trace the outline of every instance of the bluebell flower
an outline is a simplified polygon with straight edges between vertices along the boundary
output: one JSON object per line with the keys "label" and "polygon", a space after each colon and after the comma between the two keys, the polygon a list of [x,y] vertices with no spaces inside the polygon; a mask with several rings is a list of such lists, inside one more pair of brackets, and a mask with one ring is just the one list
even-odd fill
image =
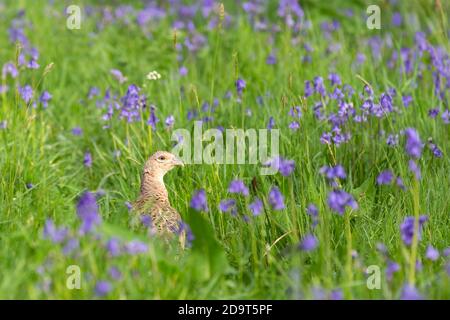
{"label": "bluebell flower", "polygon": [[249,191],[247,187],[242,180],[236,179],[232,181],[231,181],[228,188],[228,192],[233,193],[241,194],[245,196],[247,196],[249,195]]}
{"label": "bluebell flower", "polygon": [[426,258],[432,261],[436,261],[438,259],[440,255],[438,250],[436,249],[431,245],[430,244],[427,248],[426,253]]}
{"label": "bluebell flower", "polygon": [[243,79],[239,78],[240,79],[237,79],[235,83],[236,89],[238,95],[241,96],[245,87],[246,87],[246,83]]}
{"label": "bluebell flower", "polygon": [[225,199],[220,201],[219,206],[220,211],[225,212],[231,212],[234,216],[236,213],[236,200],[234,199]]}
{"label": "bluebell flower", "polygon": [[83,235],[89,232],[97,225],[101,224],[101,217],[98,211],[98,207],[94,193],[89,192],[85,192],[80,198],[77,204],[77,216],[82,220],[82,225],[80,230]]}
{"label": "bluebell flower", "polygon": [[269,194],[269,198],[268,200],[273,210],[281,210],[285,208],[284,201],[284,197],[277,186],[273,186],[270,191]]}
{"label": "bluebell flower", "polygon": [[39,99],[39,100],[42,104],[44,108],[47,108],[48,106],[48,102],[52,99],[52,95],[47,91],[44,91],[41,95]]}
{"label": "bluebell flower", "polygon": [[19,92],[21,97],[24,101],[24,102],[28,104],[31,100],[33,96],[33,90],[31,86],[29,85],[27,85],[23,87],[19,87]]}
{"label": "bluebell flower", "polygon": [[135,255],[145,253],[148,251],[148,245],[138,240],[133,240],[125,244],[124,248],[128,254]]}
{"label": "bluebell flower", "polygon": [[[412,243],[413,238],[414,234],[414,229],[415,219],[413,216],[409,216],[404,218],[404,220],[400,227],[401,236],[403,241],[405,245],[410,246]],[[418,230],[418,235],[417,235],[419,242],[421,238],[421,231],[422,227],[427,220],[427,216],[423,215],[419,217]]]}
{"label": "bluebell flower", "polygon": [[92,167],[92,156],[90,152],[86,152],[84,156],[83,162],[84,166],[88,167],[88,168]]}
{"label": "bluebell flower", "polygon": [[404,132],[406,136],[406,151],[411,157],[418,158],[421,156],[422,148],[423,150],[423,145],[421,141],[418,133],[415,129],[411,128],[407,128]]}
{"label": "bluebell flower", "polygon": [[304,237],[299,245],[299,249],[307,252],[312,251],[317,248],[318,244],[318,241],[316,237],[312,234],[309,234]]}
{"label": "bluebell flower", "polygon": [[357,203],[354,199],[352,195],[342,190],[332,190],[328,195],[327,203],[331,209],[341,215],[343,215],[347,206],[355,210],[359,207]]}
{"label": "bluebell flower", "polygon": [[201,190],[196,191],[192,197],[190,203],[190,207],[196,210],[197,211],[203,211],[208,212],[208,206],[207,202],[206,193],[204,189],[199,189]]}
{"label": "bluebell flower", "polygon": [[45,222],[43,233],[44,239],[49,239],[54,243],[62,243],[66,238],[68,234],[68,229],[66,228],[57,228],[54,223],[52,219],[47,219],[46,224]]}
{"label": "bluebell flower", "polygon": [[391,170],[385,170],[381,172],[377,178],[377,184],[380,185],[387,184],[387,185],[392,183],[394,176]]}
{"label": "bluebell flower", "polygon": [[95,291],[95,295],[99,297],[103,297],[107,295],[112,289],[112,285],[109,282],[105,281],[98,281],[95,286],[94,291]]}
{"label": "bluebell flower", "polygon": [[401,296],[400,299],[403,300],[423,300],[423,298],[422,296],[414,286],[409,284],[405,284],[402,290]]}
{"label": "bluebell flower", "polygon": [[249,204],[249,208],[251,211],[253,215],[253,216],[257,216],[261,214],[263,210],[263,203],[259,198],[255,198],[253,202]]}
{"label": "bluebell flower", "polygon": [[106,248],[109,254],[114,257],[120,255],[122,251],[120,241],[116,238],[112,238],[106,242]]}

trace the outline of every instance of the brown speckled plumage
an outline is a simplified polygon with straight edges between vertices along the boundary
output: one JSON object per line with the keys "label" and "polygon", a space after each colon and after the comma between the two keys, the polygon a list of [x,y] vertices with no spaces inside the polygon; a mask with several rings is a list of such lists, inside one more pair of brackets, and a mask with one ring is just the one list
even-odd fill
{"label": "brown speckled plumage", "polygon": [[163,179],[165,174],[176,166],[184,165],[179,159],[171,153],[163,151],[158,151],[149,158],[145,165],[141,180],[141,184],[140,195],[133,205],[133,210],[136,214],[133,223],[135,226],[139,222],[141,214],[150,214],[152,221],[152,225],[158,234],[166,236],[171,234],[178,229],[181,218],[179,214],[170,204],[167,191]]}

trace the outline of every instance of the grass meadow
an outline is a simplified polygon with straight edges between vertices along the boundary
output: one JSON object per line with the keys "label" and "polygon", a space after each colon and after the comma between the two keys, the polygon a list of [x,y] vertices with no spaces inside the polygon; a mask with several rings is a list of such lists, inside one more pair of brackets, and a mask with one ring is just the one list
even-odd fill
{"label": "grass meadow", "polygon": [[[450,299],[450,160],[450,112],[449,1],[251,1],[88,1],[0,0],[0,141],[0,299]],[[181,251],[175,241],[167,244],[144,227],[130,229],[130,204],[138,197],[143,164],[156,150],[171,150],[176,142],[171,139],[174,129],[193,130],[195,121],[202,121],[203,128],[268,129],[279,130],[280,171],[274,175],[260,175],[261,164],[188,164],[165,175],[170,200],[192,232],[188,247]],[[80,232],[86,220],[78,201],[87,192],[96,198],[90,208],[94,227],[88,232]],[[380,29],[367,28],[367,6],[374,4],[380,9]],[[69,4],[80,7],[81,20],[78,30],[72,12],[65,12]],[[243,181],[243,192],[229,192],[232,180]],[[203,189],[207,200],[197,198]]]}

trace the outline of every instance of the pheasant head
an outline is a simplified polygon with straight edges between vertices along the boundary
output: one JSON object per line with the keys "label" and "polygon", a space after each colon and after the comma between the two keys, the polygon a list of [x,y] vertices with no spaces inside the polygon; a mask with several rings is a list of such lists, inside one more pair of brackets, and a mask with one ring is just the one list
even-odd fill
{"label": "pheasant head", "polygon": [[167,201],[167,191],[165,187],[163,179],[165,174],[177,166],[184,166],[183,162],[177,157],[171,153],[164,151],[158,151],[149,158],[145,164],[144,169],[143,175],[141,183],[141,196],[146,198],[158,195],[160,196],[158,200]]}

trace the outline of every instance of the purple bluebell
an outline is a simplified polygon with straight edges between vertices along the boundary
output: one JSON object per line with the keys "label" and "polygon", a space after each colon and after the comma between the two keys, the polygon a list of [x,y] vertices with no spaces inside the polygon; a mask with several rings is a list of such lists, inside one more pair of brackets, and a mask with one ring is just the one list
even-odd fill
{"label": "purple bluebell", "polygon": [[240,79],[237,79],[235,83],[236,89],[238,95],[241,96],[245,87],[246,87],[246,83],[243,79],[239,78]]}
{"label": "purple bluebell", "polygon": [[234,216],[236,213],[236,200],[234,199],[225,199],[220,201],[219,206],[220,211],[225,212],[231,212]]}
{"label": "purple bluebell", "polygon": [[391,134],[389,135],[388,136],[386,142],[388,146],[393,147],[397,146],[399,142],[399,136],[396,134]]}
{"label": "purple bluebell", "polygon": [[62,250],[64,255],[69,255],[79,248],[79,240],[76,238],[72,238],[67,241]]}
{"label": "purple bluebell", "polygon": [[191,247],[195,239],[195,235],[193,234],[192,230],[188,224],[183,221],[179,221],[179,224],[178,229],[175,233],[179,235],[183,233],[181,232],[184,232],[186,236],[186,245],[187,247]]}
{"label": "purple bluebell", "polygon": [[59,228],[56,227],[52,219],[47,219],[45,225],[44,224],[43,235],[44,239],[48,239],[55,243],[59,243],[63,242],[68,234],[68,229],[63,227]]}
{"label": "purple bluebell", "polygon": [[81,136],[83,133],[82,129],[79,127],[74,127],[71,132],[73,132],[71,133],[75,136]]}
{"label": "purple bluebell", "polygon": [[386,279],[389,281],[391,281],[394,273],[399,271],[400,269],[400,265],[397,263],[393,261],[388,261],[386,268]]}
{"label": "purple bluebell", "polygon": [[109,268],[108,273],[110,277],[114,280],[120,280],[122,278],[122,274],[118,268],[114,266],[113,266]]}
{"label": "purple bluebell", "polygon": [[165,120],[165,125],[168,129],[169,128],[173,127],[175,120],[175,119],[173,115],[169,115]]}
{"label": "purple bluebell", "polygon": [[418,133],[415,129],[411,128],[407,128],[404,132],[406,136],[406,151],[411,157],[418,158],[421,156],[422,148],[423,150],[423,145],[421,141]]}
{"label": "purple bluebell", "polygon": [[402,17],[400,13],[401,12],[394,12],[392,16],[392,25],[398,27],[402,24]]}
{"label": "purple bluebell", "polygon": [[270,53],[266,59],[266,64],[269,65],[275,65],[277,61],[276,56],[272,53],[271,55]]}
{"label": "purple bluebell", "polygon": [[133,207],[133,205],[128,201],[127,201],[124,203],[126,207],[128,210],[129,211],[131,211]]}
{"label": "purple bluebell", "polygon": [[147,122],[147,124],[151,126],[153,130],[156,130],[156,125],[159,121],[159,120],[155,113],[155,106],[151,105],[150,108],[150,113],[149,118]]}
{"label": "purple bluebell", "polygon": [[2,78],[5,79],[8,74],[10,74],[12,78],[16,78],[18,75],[18,71],[15,65],[11,62],[8,62],[4,64],[2,68]]}
{"label": "purple bluebell", "polygon": [[33,96],[33,90],[31,86],[30,85],[26,85],[23,87],[19,87],[19,92],[21,97],[24,101],[24,102],[28,104],[31,100]]}
{"label": "purple bluebell", "polygon": [[385,170],[381,172],[377,178],[377,184],[380,185],[387,185],[392,183],[394,176],[391,170]]}
{"label": "purple bluebell", "polygon": [[312,221],[312,226],[313,228],[317,226],[318,222],[318,208],[312,203],[308,205],[307,210],[306,210],[308,215],[311,217]]}
{"label": "purple bluebell", "polygon": [[380,105],[384,113],[388,112],[392,112],[394,108],[393,103],[392,97],[388,94],[384,93],[382,93],[380,97]]}
{"label": "purple bluebell", "polygon": [[308,80],[306,80],[305,83],[304,95],[306,98],[312,95],[314,91],[312,85],[311,87],[311,82]]}
{"label": "purple bluebell", "polygon": [[122,251],[121,245],[119,239],[115,238],[112,238],[108,240],[106,244],[106,248],[108,252],[111,256],[115,257],[120,255]]}
{"label": "purple bluebell", "polygon": [[95,291],[95,295],[99,297],[103,297],[105,296],[112,291],[112,286],[109,282],[105,281],[98,281],[95,286],[94,291]]}
{"label": "purple bluebell", "polygon": [[423,298],[422,296],[414,286],[406,283],[402,289],[400,300],[423,300]]}
{"label": "purple bluebell", "polygon": [[88,98],[90,100],[96,96],[98,96],[100,94],[100,90],[96,87],[92,87],[89,89]]}
{"label": "purple bluebell", "polygon": [[431,245],[430,244],[427,248],[425,256],[426,256],[426,258],[432,261],[436,261],[439,258],[440,254],[438,250],[436,249]]}
{"label": "purple bluebell", "polygon": [[402,100],[404,107],[408,107],[412,102],[413,101],[412,96],[408,95],[403,95],[402,98]]}
{"label": "purple bluebell", "polygon": [[411,160],[409,160],[408,165],[409,169],[414,175],[416,180],[421,180],[421,172],[420,168],[416,162],[417,161]]}
{"label": "purple bluebell", "polygon": [[330,292],[330,299],[333,300],[343,300],[344,298],[343,291],[340,289],[335,289]]}
{"label": "purple bluebell", "polygon": [[247,196],[249,195],[249,191],[247,187],[242,180],[236,179],[232,181],[231,181],[228,188],[228,192],[233,193],[241,194],[245,196]]}
{"label": "purple bluebell", "polygon": [[444,249],[443,252],[443,256],[446,257],[450,257],[450,247],[448,247]]}
{"label": "purple bluebell", "polygon": [[150,215],[148,214],[143,214],[142,216],[141,214],[140,220],[143,225],[148,228],[151,228],[152,226],[152,219]]}
{"label": "purple bluebell", "polygon": [[[414,233],[415,218],[413,216],[409,216],[404,218],[404,220],[400,226],[400,231],[402,239],[405,245],[409,246],[412,244]],[[422,227],[427,220],[427,216],[423,215],[419,217],[418,230],[418,240],[422,239],[421,238],[421,233]]]}
{"label": "purple bluebell", "polygon": [[330,73],[328,77],[329,82],[330,80],[331,86],[340,85],[342,84],[340,83],[342,83],[340,78],[338,74],[334,73]]}
{"label": "purple bluebell", "polygon": [[400,189],[405,190],[406,188],[401,177],[397,177],[396,180],[396,184]]}
{"label": "purple bluebell", "polygon": [[206,193],[204,189],[199,189],[201,190],[196,191],[192,197],[190,203],[190,207],[196,210],[197,211],[203,211],[208,212],[208,207]]}
{"label": "purple bluebell", "polygon": [[39,99],[40,103],[42,104],[44,108],[46,108],[48,107],[48,103],[52,98],[52,96],[48,91],[44,91],[41,95]]}
{"label": "purple bluebell", "polygon": [[38,69],[40,66],[35,59],[30,59],[27,64],[26,67],[29,69]]}
{"label": "purple bluebell", "polygon": [[296,161],[287,159],[280,157],[279,158],[279,167],[278,167],[280,174],[286,177],[287,176],[291,175],[295,168],[295,162]]}
{"label": "purple bluebell", "polygon": [[356,56],[356,64],[359,65],[363,65],[366,60],[366,55],[365,57],[364,53],[358,52]]}
{"label": "purple bluebell", "polygon": [[268,131],[269,130],[273,129],[275,125],[275,121],[273,117],[271,116],[269,119],[267,127]]}
{"label": "purple bluebell", "polygon": [[121,71],[116,69],[111,69],[110,72],[119,83],[120,84],[121,84],[128,80],[126,79],[128,78],[124,77]]}
{"label": "purple bluebell", "polygon": [[89,168],[92,167],[92,156],[90,152],[88,150],[84,155],[83,163],[84,165],[85,166]]}
{"label": "purple bluebell", "polygon": [[80,231],[83,234],[89,233],[95,226],[101,224],[101,217],[98,211],[98,207],[95,196],[92,192],[87,191],[81,196],[77,204],[76,208],[78,217],[82,220],[82,225]]}
{"label": "purple bluebell", "polygon": [[300,128],[300,124],[296,121],[294,121],[289,124],[289,129],[293,130],[291,131],[296,131]]}
{"label": "purple bluebell", "polygon": [[320,142],[323,144],[331,144],[331,141],[332,137],[331,133],[327,132],[325,132],[321,135]]}
{"label": "purple bluebell", "polygon": [[312,291],[313,299],[316,300],[325,300],[326,298],[326,293],[324,289],[319,286],[315,286],[310,290]]}
{"label": "purple bluebell", "polygon": [[189,121],[194,119],[197,118],[198,114],[197,110],[189,110],[187,114],[187,118]]}
{"label": "purple bluebell", "polygon": [[445,124],[449,124],[450,122],[450,109],[446,109],[442,114],[441,117],[444,123]]}
{"label": "purple bluebell", "polygon": [[295,106],[291,108],[290,109],[288,113],[288,115],[294,118],[301,118],[302,116],[302,112],[300,106]]}
{"label": "purple bluebell", "polygon": [[320,168],[319,173],[325,176],[328,180],[341,179],[346,179],[346,174],[345,170],[342,165],[338,164],[335,166],[324,166]]}
{"label": "purple bluebell", "polygon": [[261,214],[263,210],[263,203],[259,198],[255,198],[253,202],[249,204],[249,208],[253,215],[253,216],[257,216]]}
{"label": "purple bluebell", "polygon": [[388,254],[388,250],[385,244],[380,242],[379,241],[376,245],[376,249],[383,255],[386,256]]}
{"label": "purple bluebell", "polygon": [[284,197],[278,187],[274,186],[273,186],[270,191],[269,193],[268,200],[273,210],[281,210],[285,208],[284,201]]}
{"label": "purple bluebell", "polygon": [[182,76],[183,77],[187,75],[188,71],[188,70],[185,66],[181,66],[179,69],[179,73],[181,77]]}
{"label": "purple bluebell", "polygon": [[325,96],[326,94],[326,90],[324,85],[323,78],[319,76],[318,76],[313,79],[314,89],[315,92],[320,94],[321,96]]}
{"label": "purple bluebell", "polygon": [[145,253],[148,251],[148,245],[141,241],[137,240],[133,240],[125,244],[124,248],[128,254],[133,255],[135,255]]}
{"label": "purple bluebell", "polygon": [[355,210],[359,207],[357,203],[354,199],[352,195],[348,193],[343,190],[332,190],[328,195],[327,203],[331,209],[341,215],[343,215],[347,206]]}
{"label": "purple bluebell", "polygon": [[443,155],[442,151],[441,151],[437,145],[433,143],[429,143],[429,147],[433,154],[436,158],[441,158]]}
{"label": "purple bluebell", "polygon": [[317,248],[318,244],[318,240],[313,234],[309,234],[304,237],[299,245],[299,249],[307,252],[312,251]]}
{"label": "purple bluebell", "polygon": [[437,117],[440,111],[439,108],[431,108],[433,109],[429,109],[428,114],[429,117],[434,119],[435,118]]}

